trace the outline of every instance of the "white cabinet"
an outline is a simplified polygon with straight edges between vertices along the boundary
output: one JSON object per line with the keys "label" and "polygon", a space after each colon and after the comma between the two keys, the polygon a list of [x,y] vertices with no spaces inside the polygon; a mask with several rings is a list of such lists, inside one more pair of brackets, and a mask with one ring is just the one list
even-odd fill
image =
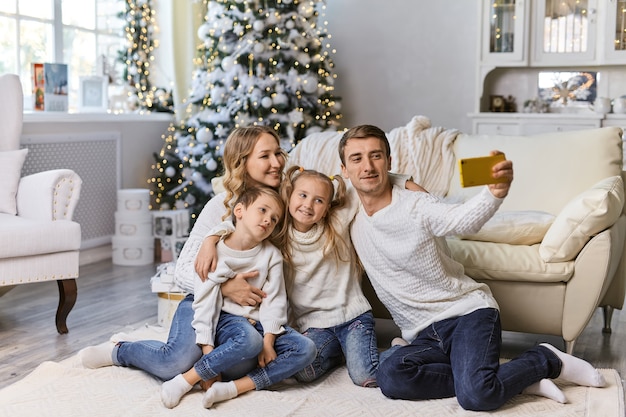
{"label": "white cabinet", "polygon": [[[531,64],[553,66],[588,64],[595,64],[597,55],[598,16],[596,0],[538,0],[533,3],[533,10],[532,51]],[[604,35],[599,38],[604,40]]]}
{"label": "white cabinet", "polygon": [[[603,116],[598,114],[591,113],[585,114],[544,114],[522,113],[476,113],[468,115],[472,120],[473,134],[530,135],[542,133],[568,131],[594,128],[598,128],[602,126]],[[626,118],[622,119],[626,124]]]}
{"label": "white cabinet", "polygon": [[530,0],[491,0],[483,2],[482,17],[481,62],[485,64],[492,64],[498,66],[510,66],[525,65],[528,60],[528,17]]}
{"label": "white cabinet", "polygon": [[611,65],[626,64],[626,0],[482,0],[480,61],[485,75],[489,68],[502,67],[558,67],[584,65]]}
{"label": "white cabinet", "polygon": [[608,0],[609,6],[602,10],[606,13],[605,17],[604,34],[603,34],[605,41],[602,45],[603,46],[602,53],[603,63],[608,64],[626,64],[626,0]]}

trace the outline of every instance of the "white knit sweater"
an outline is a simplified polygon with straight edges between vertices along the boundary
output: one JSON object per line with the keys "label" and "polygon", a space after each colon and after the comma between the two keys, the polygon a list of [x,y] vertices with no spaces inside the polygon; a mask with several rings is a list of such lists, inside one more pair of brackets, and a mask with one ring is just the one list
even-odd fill
{"label": "white knit sweater", "polygon": [[488,307],[499,308],[486,284],[478,283],[465,275],[463,266],[452,258],[444,236],[476,233],[497,210],[503,200],[494,197],[485,186],[483,191],[463,204],[445,204],[431,194],[407,191],[393,186],[391,204],[369,217],[361,207],[355,218],[351,228],[351,236],[356,250],[378,296],[390,312],[395,322],[400,327],[404,340],[412,341],[420,330],[435,322],[467,314],[478,309]]}
{"label": "white knit sweater", "polygon": [[[249,250],[240,251],[229,248],[221,238],[217,245],[218,263],[216,270],[208,275],[208,279],[202,283],[199,277],[195,280],[194,297],[194,317],[192,324],[196,332],[196,343],[214,346],[215,332],[219,316],[221,310],[236,315],[259,321],[266,333],[279,334],[285,331],[283,326],[287,323],[287,300],[283,276],[283,259],[279,250],[274,246],[266,241]],[[220,284],[233,277],[240,272],[255,271],[260,271],[258,276],[248,280],[250,284],[265,291],[267,295],[260,305],[252,306],[242,306],[222,297],[220,288]]]}
{"label": "white knit sweater", "polygon": [[348,245],[348,258],[335,262],[332,253],[324,254],[323,250],[326,239],[323,226],[317,225],[304,234],[291,227],[289,232],[292,243],[292,264],[285,263],[285,279],[290,309],[290,321],[295,328],[302,332],[309,328],[327,328],[344,323],[372,309],[361,289],[361,276],[358,270],[349,235],[349,227],[358,207],[358,198],[352,198],[346,207],[336,211],[331,220],[335,229]]}

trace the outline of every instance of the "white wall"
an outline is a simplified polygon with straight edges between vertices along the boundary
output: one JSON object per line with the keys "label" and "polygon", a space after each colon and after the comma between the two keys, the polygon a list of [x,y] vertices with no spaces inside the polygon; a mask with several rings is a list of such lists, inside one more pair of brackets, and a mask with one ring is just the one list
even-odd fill
{"label": "white wall", "polygon": [[343,100],[344,126],[349,127],[358,124],[374,124],[386,131],[405,124],[416,114],[430,117],[433,125],[459,129],[465,132],[471,132],[471,122],[466,115],[474,109],[478,99],[475,90],[478,63],[479,17],[479,0],[327,0],[326,15],[331,46],[337,50],[333,57],[337,72],[336,92]]}

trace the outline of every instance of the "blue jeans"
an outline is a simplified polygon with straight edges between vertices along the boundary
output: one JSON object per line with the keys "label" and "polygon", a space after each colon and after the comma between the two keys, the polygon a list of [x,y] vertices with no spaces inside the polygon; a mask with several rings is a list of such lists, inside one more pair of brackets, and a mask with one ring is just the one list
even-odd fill
{"label": "blue jeans", "polygon": [[[194,296],[190,293],[179,304],[173,318],[167,342],[151,340],[132,342],[122,342],[116,345],[111,356],[115,365],[139,368],[163,380],[168,380],[192,368],[203,357],[201,349],[196,343],[196,334],[191,324],[194,314],[192,306]],[[222,372],[222,379],[227,380],[237,379],[245,375],[251,376],[258,390],[291,376],[312,362],[316,353],[315,344],[291,328],[287,328],[286,332],[276,339],[275,348],[278,357],[264,368],[257,368],[257,357],[232,362],[230,367]],[[244,333],[252,338],[252,345],[262,332],[262,327],[257,323],[255,331]],[[221,335],[216,333],[216,344],[223,343],[227,340],[229,334]],[[223,324],[234,324],[236,320],[229,321],[223,320]]]}
{"label": "blue jeans", "polygon": [[194,314],[192,306],[193,300],[193,295],[189,293],[179,304],[172,320],[168,338],[166,343],[154,340],[147,340],[132,342],[122,342],[117,344],[113,351],[112,357],[114,365],[139,368],[163,380],[168,380],[190,369],[202,356],[201,348],[195,342],[196,337],[194,329],[191,324]]}
{"label": "blue jeans", "polygon": [[501,331],[499,310],[490,308],[478,310],[467,315],[436,322],[420,332],[409,346],[395,346],[388,355],[383,355],[377,376],[377,381],[384,395],[391,398],[414,400],[443,398],[455,396],[463,409],[477,411],[495,410],[527,387],[545,378],[557,378],[561,371],[561,363],[557,356],[547,348],[540,346],[533,347],[511,361],[500,365]]}
{"label": "blue jeans", "polygon": [[314,342],[317,348],[317,355],[314,362],[299,372],[295,376],[298,381],[307,382],[315,380],[334,368],[342,364],[345,359],[349,375],[354,384],[361,386],[375,386],[376,376],[379,360],[376,336],[374,329],[374,319],[372,313],[369,311],[347,322],[337,326],[326,328],[309,328],[303,334]]}
{"label": "blue jeans", "polygon": [[208,380],[222,373],[222,380],[237,379],[247,374],[253,381],[257,390],[263,389],[293,375],[304,367],[311,363],[315,357],[315,345],[308,339],[289,327],[285,326],[286,331],[277,337],[274,346],[277,357],[264,368],[257,368],[258,362],[258,355],[263,349],[263,328],[259,322],[253,325],[246,318],[221,311],[216,330],[216,349],[204,356],[193,366],[203,380]]}

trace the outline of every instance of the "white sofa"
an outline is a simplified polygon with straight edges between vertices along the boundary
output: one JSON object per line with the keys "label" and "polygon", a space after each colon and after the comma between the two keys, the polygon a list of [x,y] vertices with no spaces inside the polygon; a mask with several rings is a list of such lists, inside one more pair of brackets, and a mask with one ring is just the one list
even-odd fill
{"label": "white sofa", "polygon": [[[621,309],[624,302],[626,275],[622,261],[626,234],[626,217],[624,213],[624,183],[622,173],[622,133],[620,128],[605,128],[526,136],[470,135],[456,131],[431,127],[428,118],[417,116],[408,124],[388,132],[392,148],[392,171],[410,174],[429,191],[453,202],[462,201],[479,191],[481,187],[461,188],[457,163],[458,158],[487,155],[492,149],[502,150],[514,165],[514,180],[509,194],[496,216],[475,236],[449,237],[448,241],[452,256],[464,265],[467,275],[489,285],[501,309],[502,325],[504,330],[562,336],[567,351],[572,353],[576,339],[588,323],[597,307],[603,307],[605,312],[605,332],[610,332],[611,314],[614,308]],[[288,164],[321,170],[329,175],[340,173],[337,146],[341,132],[323,132],[310,135],[291,151]],[[373,305],[376,317],[391,318],[365,281],[364,288]]]}
{"label": "white sofa", "polygon": [[66,318],[73,307],[77,296],[76,278],[79,274],[79,252],[81,241],[81,227],[72,218],[80,193],[82,181],[76,173],[68,169],[56,169],[21,177],[22,166],[27,156],[27,149],[20,149],[20,140],[23,116],[23,96],[20,81],[16,75],[9,74],[0,76],[0,89],[2,96],[0,103],[0,173],[3,183],[0,193],[0,296],[5,294],[17,285],[54,280],[58,282],[59,302],[55,319],[58,333],[67,333]]}

